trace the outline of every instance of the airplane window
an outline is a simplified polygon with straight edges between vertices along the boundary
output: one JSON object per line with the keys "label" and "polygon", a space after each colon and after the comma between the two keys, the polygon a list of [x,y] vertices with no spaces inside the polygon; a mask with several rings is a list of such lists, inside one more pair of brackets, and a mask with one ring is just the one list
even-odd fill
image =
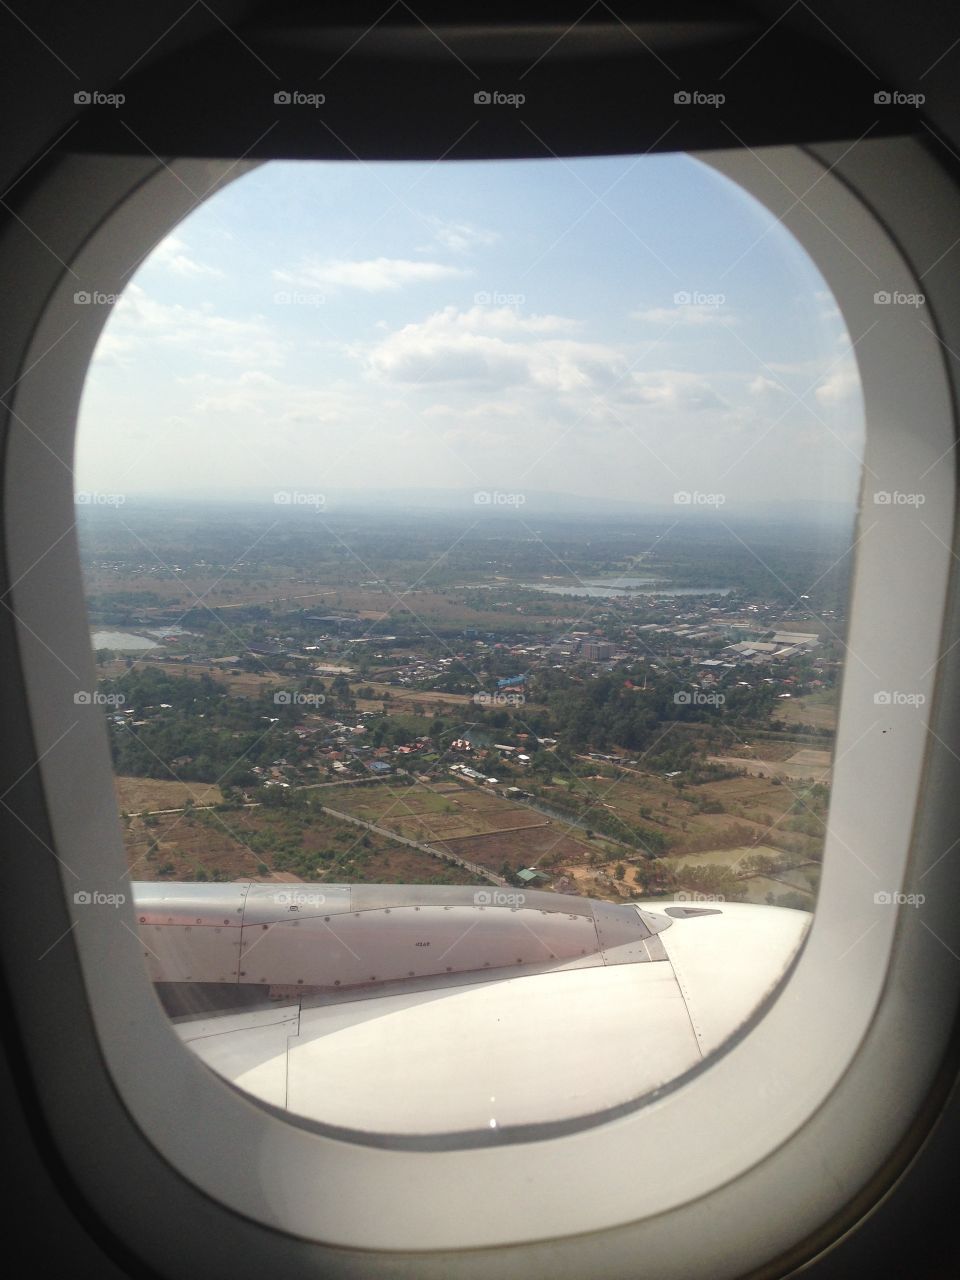
{"label": "airplane window", "polygon": [[[100,705],[107,724],[128,868],[122,881],[83,888],[90,907],[133,901],[147,970],[181,1040],[213,1069],[261,1100],[335,1130],[411,1142],[443,1134],[536,1136],[538,1124],[581,1121],[633,1105],[698,1068],[764,1006],[804,941],[816,905],[829,809],[865,431],[855,344],[819,271],[787,230],[731,181],[686,155],[443,164],[268,163],[198,206],[130,275],[105,328],[83,390],[75,498],[97,684],[75,698]],[[84,280],[77,307],[115,302]],[[874,493],[875,504],[919,503],[923,495]],[[877,688],[879,705],[911,694]]]}

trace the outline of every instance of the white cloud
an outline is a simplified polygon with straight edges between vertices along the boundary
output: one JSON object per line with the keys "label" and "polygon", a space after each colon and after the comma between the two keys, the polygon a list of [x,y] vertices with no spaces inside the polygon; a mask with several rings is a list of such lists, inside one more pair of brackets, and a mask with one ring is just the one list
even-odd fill
{"label": "white cloud", "polygon": [[337,288],[355,288],[367,292],[379,292],[398,289],[406,285],[433,282],[465,276],[467,272],[458,268],[435,262],[381,257],[363,260],[330,259],[326,260],[306,259],[294,270],[273,272],[277,280],[302,287]]}
{"label": "white cloud", "polygon": [[446,308],[430,320],[438,319],[442,323],[466,332],[480,332],[525,334],[538,334],[571,332],[577,328],[577,322],[569,318],[553,314],[537,315],[524,315],[510,306],[495,307],[478,305],[465,311],[459,311],[453,307]]}
{"label": "white cloud", "polygon": [[713,306],[688,304],[665,308],[655,308],[639,309],[629,313],[629,318],[646,323],[670,326],[679,325],[695,327],[724,326],[736,323],[733,313],[723,306]]}
{"label": "white cloud", "polygon": [[837,404],[859,394],[861,385],[855,362],[852,359],[835,367],[817,387],[815,392],[816,400],[825,405]]}
{"label": "white cloud", "polygon": [[786,393],[785,387],[780,383],[759,373],[747,386],[748,391],[752,396],[762,399],[769,399]]}
{"label": "white cloud", "polygon": [[656,372],[632,374],[623,393],[628,401],[634,399],[643,404],[672,411],[685,411],[722,410],[728,408],[728,404],[716,391],[702,375],[678,370],[664,370]]}
{"label": "white cloud", "polygon": [[446,403],[437,403],[422,410],[419,417],[427,419],[447,420],[451,419],[461,422],[486,421],[500,419],[512,422],[524,416],[524,408],[513,400],[508,402],[483,400],[471,404],[467,407],[454,406]]}
{"label": "white cloud", "polygon": [[197,308],[159,302],[138,285],[131,283],[118,302],[98,352],[116,363],[122,363],[142,352],[162,354],[167,349],[186,350],[200,359],[222,360],[245,367],[276,366],[283,361],[284,348],[263,318],[235,319],[219,315],[208,304]]}
{"label": "white cloud", "polygon": [[463,312],[452,306],[394,332],[365,354],[371,372],[382,380],[405,383],[467,383],[500,387],[526,385],[565,392],[606,383],[626,367],[622,356],[614,347],[546,336],[568,331],[573,323],[560,316],[523,316],[508,308],[475,307]]}
{"label": "white cloud", "polygon": [[490,247],[500,239],[498,233],[463,222],[444,221],[432,216],[429,221],[434,230],[435,241],[447,250],[457,253],[466,253],[478,248]]}
{"label": "white cloud", "polygon": [[149,257],[147,265],[160,268],[182,277],[207,277],[224,278],[224,271],[199,262],[190,256],[183,241],[175,235],[170,235],[155,248]]}

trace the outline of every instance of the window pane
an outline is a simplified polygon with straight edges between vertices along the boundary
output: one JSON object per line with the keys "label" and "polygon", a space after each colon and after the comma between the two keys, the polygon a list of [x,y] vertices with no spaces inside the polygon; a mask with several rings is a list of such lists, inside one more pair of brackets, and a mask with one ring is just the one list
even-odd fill
{"label": "window pane", "polygon": [[852,342],[822,277],[785,229],[733,184],[687,156],[459,164],[267,164],[205,202],[137,268],[107,324],[84,392],[78,458],[78,518],[99,687],[79,695],[104,707],[129,866],[125,888],[137,905],[147,967],[184,1041],[251,1093],[321,1122],[370,1133],[506,1132],[628,1105],[699,1065],[755,1011],[795,954],[814,910],[827,820],[863,439],[863,412]]}

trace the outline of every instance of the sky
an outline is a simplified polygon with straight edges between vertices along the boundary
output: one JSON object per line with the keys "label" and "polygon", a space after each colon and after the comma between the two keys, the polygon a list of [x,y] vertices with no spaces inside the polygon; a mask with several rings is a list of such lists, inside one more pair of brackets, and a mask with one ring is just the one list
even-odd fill
{"label": "sky", "polygon": [[855,504],[863,437],[863,402],[848,333],[822,277],[789,232],[738,186],[690,156],[658,156],[443,163],[275,162],[250,170],[197,208],[144,260],[112,312],[93,358],[82,401],[76,465],[76,489],[132,495],[269,499],[278,492],[320,494],[332,507],[343,492],[425,489],[528,495],[574,495],[602,507],[605,500],[668,507],[679,493],[721,496],[728,512],[753,502],[823,501]]}

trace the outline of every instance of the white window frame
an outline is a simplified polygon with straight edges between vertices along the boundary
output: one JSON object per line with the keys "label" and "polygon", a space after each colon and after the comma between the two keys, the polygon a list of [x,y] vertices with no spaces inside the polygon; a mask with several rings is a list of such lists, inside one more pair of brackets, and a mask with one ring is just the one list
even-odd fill
{"label": "white window frame", "polygon": [[[109,1115],[83,1111],[84,1081],[69,1076],[72,1051],[37,1053],[37,1090],[63,1158],[101,1216],[145,1256],[167,1257],[171,1224],[140,1205],[150,1182],[176,1171],[181,1213],[226,1206],[237,1231],[214,1242],[236,1276],[257,1275],[283,1235],[298,1237],[286,1274],[309,1274],[328,1248],[365,1251],[367,1275],[404,1252],[411,1276],[449,1276],[449,1250],[471,1249],[483,1275],[613,1275],[636,1263],[663,1280],[698,1274],[730,1280],[822,1233],[905,1144],[940,1071],[960,983],[955,859],[937,825],[948,798],[933,785],[951,766],[956,738],[936,685],[954,677],[957,649],[938,664],[953,573],[955,394],[943,347],[960,348],[958,293],[917,283],[926,245],[952,243],[958,195],[915,141],[888,139],[845,148],[745,150],[699,157],[752,193],[794,233],[829,282],[855,340],[868,420],[865,462],[871,489],[912,489],[925,471],[923,512],[862,507],[823,880],[813,926],[797,963],[764,1017],[695,1075],[628,1115],[540,1141],[467,1150],[399,1151],[339,1140],[282,1118],[231,1088],[182,1047],[160,1010],[146,975],[131,913],[74,908],[75,889],[116,885],[125,865],[101,710],[74,704],[74,693],[96,685],[75,534],[71,474],[53,458],[70,459],[84,376],[108,309],[73,304],[78,287],[119,293],[128,268],[195,206],[194,193],[236,177],[245,167],[193,160],[169,165],[94,157],[70,157],[36,190],[24,215],[35,235],[54,245],[75,276],[45,263],[16,387],[4,468],[4,538],[30,723],[71,933],[54,964],[25,959],[5,940],[23,1036],[39,1050],[67,1031],[50,981],[76,954],[89,1002],[70,1034],[94,1038],[115,1103]],[[872,302],[878,287],[927,293],[924,314]],[[877,907],[873,894],[922,885],[924,907]],[[877,708],[873,694],[885,688],[923,694],[925,705]],[[114,1159],[120,1134],[143,1163],[138,1180]],[[24,244],[16,228],[0,246],[0,265],[15,267]],[[898,169],[924,188],[922,225]],[[20,893],[29,894],[29,868],[13,871]]]}

